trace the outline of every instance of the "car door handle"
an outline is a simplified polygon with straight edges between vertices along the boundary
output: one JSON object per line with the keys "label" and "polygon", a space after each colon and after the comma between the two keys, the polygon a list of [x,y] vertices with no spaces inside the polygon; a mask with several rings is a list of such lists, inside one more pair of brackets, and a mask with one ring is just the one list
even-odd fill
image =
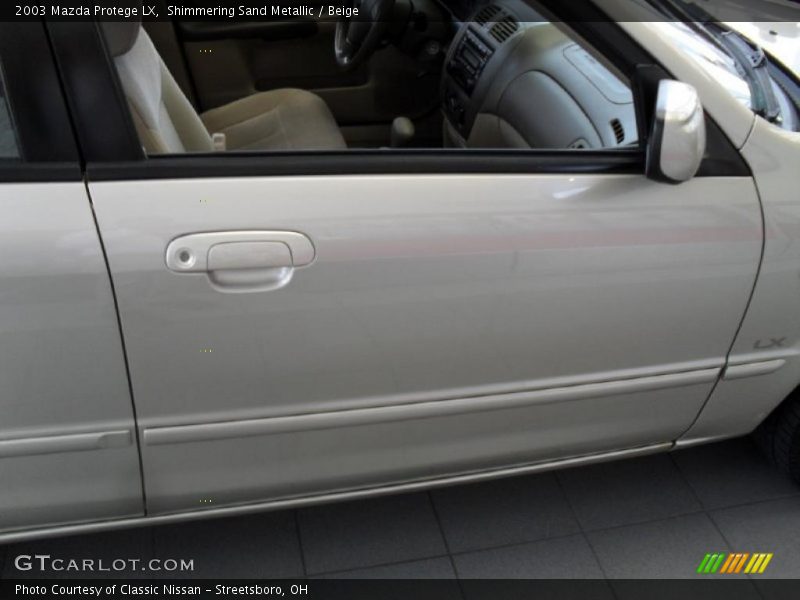
{"label": "car door handle", "polygon": [[214,287],[223,292],[240,292],[263,291],[283,287],[290,281],[295,268],[310,265],[315,257],[315,249],[310,239],[301,233],[285,231],[256,231],[199,232],[181,236],[171,241],[166,250],[166,265],[172,271],[178,273],[206,273]]}

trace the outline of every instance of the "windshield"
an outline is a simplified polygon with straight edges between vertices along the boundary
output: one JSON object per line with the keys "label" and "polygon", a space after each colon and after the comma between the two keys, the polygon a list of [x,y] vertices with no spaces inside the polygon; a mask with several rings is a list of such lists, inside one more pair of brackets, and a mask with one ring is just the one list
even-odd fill
{"label": "windshield", "polygon": [[[657,0],[656,6],[668,19],[655,24],[661,34],[685,55],[693,60],[739,102],[763,118],[786,129],[797,130],[800,125],[797,82],[784,72],[753,38],[742,33],[741,28],[726,26],[706,9],[719,8],[719,0],[710,0],[702,6],[691,0]],[[786,49],[787,44],[797,47],[799,39],[793,34],[798,32],[796,24],[788,23],[782,32],[781,49],[784,56],[792,56]],[[771,37],[778,36],[778,32],[770,29],[767,34]],[[793,14],[800,14],[795,8]],[[774,42],[770,47],[778,47]]]}
{"label": "windshield", "polygon": [[691,58],[706,71],[708,75],[718,82],[741,103],[752,110],[753,108],[750,86],[747,80],[738,70],[734,58],[706,33],[693,24],[673,21],[664,21],[653,24],[659,28],[661,34],[668,39],[683,53]]}
{"label": "windshield", "polygon": [[747,22],[737,21],[723,23],[728,27],[741,33],[775,57],[796,76],[800,75],[800,22]]}

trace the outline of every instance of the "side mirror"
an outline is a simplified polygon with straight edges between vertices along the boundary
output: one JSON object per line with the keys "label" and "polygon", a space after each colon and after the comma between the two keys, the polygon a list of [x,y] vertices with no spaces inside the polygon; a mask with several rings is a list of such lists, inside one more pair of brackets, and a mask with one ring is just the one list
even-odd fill
{"label": "side mirror", "polygon": [[658,88],[654,117],[647,146],[646,159],[646,174],[649,178],[670,183],[679,183],[689,180],[697,173],[704,156],[706,144],[706,138],[704,112],[695,88],[688,84],[672,80],[660,80]]}

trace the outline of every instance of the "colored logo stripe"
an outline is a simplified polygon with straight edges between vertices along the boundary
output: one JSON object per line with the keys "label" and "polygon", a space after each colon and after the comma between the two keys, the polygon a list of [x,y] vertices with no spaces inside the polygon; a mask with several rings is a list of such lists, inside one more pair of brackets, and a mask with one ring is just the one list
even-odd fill
{"label": "colored logo stripe", "polygon": [[744,573],[754,573],[759,574],[764,572],[767,566],[773,557],[773,553],[755,553],[745,569]]}
{"label": "colored logo stripe", "polygon": [[729,558],[723,566],[720,573],[728,573],[728,574],[740,572],[744,565],[747,558],[750,556],[749,553],[736,553],[729,555]]}
{"label": "colored logo stripe", "polygon": [[710,554],[706,554],[698,567],[696,572],[698,573],[702,573],[706,572],[705,569],[712,555]]}
{"label": "colored logo stripe", "polygon": [[733,565],[735,565],[738,555],[734,554],[729,554],[727,560],[723,564],[720,572],[723,573],[730,572],[729,569],[731,569]]}
{"label": "colored logo stripe", "polygon": [[713,554],[706,554],[697,570],[698,573],[716,573],[726,555],[725,553],[715,553]]}
{"label": "colored logo stripe", "polygon": [[710,574],[714,574],[718,572],[721,574],[736,574],[740,573],[753,574],[759,574],[764,572],[767,566],[773,557],[773,553],[707,553],[702,560],[697,569],[697,573]]}

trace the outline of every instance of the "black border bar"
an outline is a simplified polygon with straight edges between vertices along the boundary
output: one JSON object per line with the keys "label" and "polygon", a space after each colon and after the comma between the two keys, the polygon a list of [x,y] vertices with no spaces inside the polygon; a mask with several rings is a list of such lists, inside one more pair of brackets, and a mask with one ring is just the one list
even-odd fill
{"label": "black border bar", "polygon": [[100,598],[104,600],[176,598],[239,600],[246,598],[268,599],[275,598],[310,600],[562,600],[648,599],[705,600],[729,600],[748,597],[800,598],[800,580],[756,579],[734,575],[729,577],[710,576],[696,579],[607,580],[599,579],[505,579],[437,579],[310,579],[276,580],[200,579],[152,580],[71,579],[51,580],[7,580],[0,583],[0,598],[9,599],[36,598],[40,600],[83,600],[87,598]]}
{"label": "black border bar", "polygon": [[[349,14],[352,20],[370,20],[370,15],[363,6],[358,14],[347,13],[355,3],[351,0],[166,0],[162,2],[155,0],[10,0],[0,3],[0,20],[16,21],[46,19],[71,22],[91,20],[170,20],[175,18],[197,21],[243,21],[328,20],[341,18]],[[713,14],[719,13],[727,21],[798,21],[799,0],[703,0],[697,4]],[[671,2],[679,5],[689,0],[646,0],[655,10],[647,20],[672,20],[668,10],[663,8]],[[458,17],[467,18],[457,12],[472,7],[477,8],[479,3],[462,0],[442,1],[445,6],[451,5]],[[589,4],[588,0],[570,0],[570,4]],[[637,0],[616,0],[622,6]],[[549,0],[531,3],[547,6]]]}

